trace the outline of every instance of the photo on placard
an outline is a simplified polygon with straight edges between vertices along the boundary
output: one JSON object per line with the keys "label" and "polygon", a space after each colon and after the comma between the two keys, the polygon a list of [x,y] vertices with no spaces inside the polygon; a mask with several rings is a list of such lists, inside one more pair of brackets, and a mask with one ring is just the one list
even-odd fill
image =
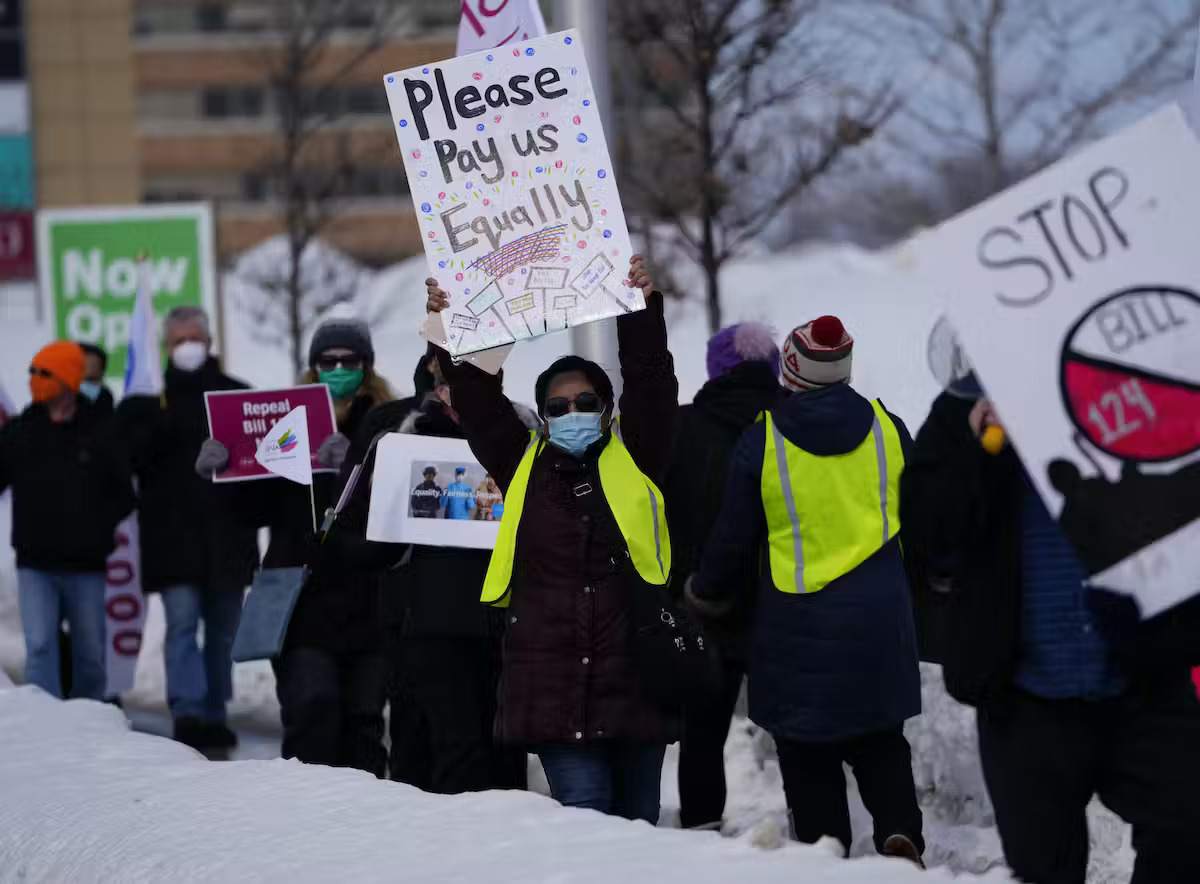
{"label": "photo on placard", "polygon": [[409,512],[410,518],[431,519],[445,519],[457,521],[498,521],[503,514],[503,497],[494,479],[476,462],[441,461],[428,463],[413,461],[410,470]]}

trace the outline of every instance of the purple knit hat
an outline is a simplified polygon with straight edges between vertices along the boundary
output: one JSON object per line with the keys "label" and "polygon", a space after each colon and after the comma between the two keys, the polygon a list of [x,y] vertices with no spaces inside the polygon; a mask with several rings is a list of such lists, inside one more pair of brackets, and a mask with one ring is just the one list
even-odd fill
{"label": "purple knit hat", "polygon": [[773,332],[763,323],[747,322],[729,326],[721,330],[708,341],[706,359],[709,379],[726,374],[745,362],[766,362],[777,379],[779,375],[779,352]]}

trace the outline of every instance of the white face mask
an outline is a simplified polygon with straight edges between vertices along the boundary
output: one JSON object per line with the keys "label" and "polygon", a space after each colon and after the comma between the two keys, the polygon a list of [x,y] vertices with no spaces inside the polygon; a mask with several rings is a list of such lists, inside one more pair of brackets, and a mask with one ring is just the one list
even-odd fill
{"label": "white face mask", "polygon": [[208,346],[200,341],[186,341],[177,345],[171,352],[171,362],[178,369],[185,372],[194,372],[198,370],[206,363],[208,356]]}

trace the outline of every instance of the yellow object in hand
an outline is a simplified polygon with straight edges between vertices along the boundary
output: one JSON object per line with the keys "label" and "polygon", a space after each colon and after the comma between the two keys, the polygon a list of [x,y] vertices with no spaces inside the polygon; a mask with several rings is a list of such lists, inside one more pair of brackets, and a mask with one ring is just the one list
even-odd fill
{"label": "yellow object in hand", "polygon": [[994,425],[988,425],[983,431],[980,437],[980,442],[985,451],[993,455],[1000,453],[1004,448],[1006,440],[1006,436],[1005,432],[1001,427]]}

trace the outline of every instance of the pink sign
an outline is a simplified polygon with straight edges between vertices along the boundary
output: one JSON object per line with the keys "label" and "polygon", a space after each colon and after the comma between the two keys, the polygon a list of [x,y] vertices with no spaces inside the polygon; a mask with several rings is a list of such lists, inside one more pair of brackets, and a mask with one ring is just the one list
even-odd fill
{"label": "pink sign", "polygon": [[337,431],[332,401],[326,385],[317,384],[274,390],[226,391],[206,392],[205,397],[210,436],[225,445],[231,455],[227,470],[213,476],[213,482],[230,482],[269,478],[274,475],[256,462],[255,455],[259,444],[273,426],[295,408],[306,405],[312,468],[314,472],[331,472],[317,462],[317,451],[322,442]]}

